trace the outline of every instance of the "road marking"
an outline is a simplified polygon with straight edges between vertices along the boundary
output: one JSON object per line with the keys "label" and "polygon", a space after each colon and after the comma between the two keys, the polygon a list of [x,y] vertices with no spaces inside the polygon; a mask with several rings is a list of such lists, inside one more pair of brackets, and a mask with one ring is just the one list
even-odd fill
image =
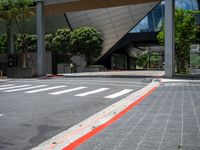
{"label": "road marking", "polygon": [[110,88],[102,88],[95,90],[83,93],[75,95],[75,96],[84,97],[82,96],[87,96],[93,94],[102,92],[108,90]]}
{"label": "road marking", "polygon": [[[86,84],[91,85],[95,85],[110,86],[115,86],[119,87],[117,86],[123,87],[121,86],[130,87],[134,87],[138,86],[136,87],[142,87],[140,88],[144,87],[143,83],[140,84],[142,85],[136,84],[135,84],[132,82],[130,82],[134,84],[128,84],[130,85],[126,84],[113,84],[109,83],[111,84],[107,83],[109,84],[103,83],[98,83],[96,82],[92,83],[80,81],[81,82],[76,81],[78,82],[74,82],[72,81],[70,82],[66,80],[60,81],[49,81],[39,80],[41,81],[35,80],[37,81],[27,81],[31,83],[49,84],[54,83],[59,84],[63,84],[63,82],[67,82],[67,84],[78,85],[76,84],[80,85],[80,84],[84,85]],[[22,82],[20,81],[11,81],[15,83],[18,82]]]}
{"label": "road marking", "polygon": [[53,95],[57,95],[65,93],[67,93],[71,92],[76,91],[87,88],[88,87],[76,87],[78,88],[74,88],[61,91],[50,93],[48,94]]}
{"label": "road marking", "polygon": [[5,90],[18,88],[27,87],[32,85],[30,85],[26,84],[28,85],[24,85],[16,86],[8,87],[0,88],[0,90]]}
{"label": "road marking", "polygon": [[1,117],[5,114],[0,114],[0,118]]}
{"label": "road marking", "polygon": [[38,86],[28,87],[24,88],[16,89],[4,91],[5,92],[13,92],[27,90],[39,88],[46,87],[48,85],[40,85]]}
{"label": "road marking", "polygon": [[[87,82],[85,83],[90,82],[95,83],[93,82],[97,83],[95,82],[105,83],[109,83],[124,84],[130,84],[130,80],[129,82],[127,81],[117,81],[111,80],[113,81],[107,80],[96,80],[92,79],[88,80],[83,79],[85,80],[81,79],[75,79],[77,80],[69,79],[64,79],[64,81],[70,82],[68,81],[73,82],[78,82],[76,81],[81,82],[85,82],[83,83]],[[132,84],[137,84],[142,85],[140,84],[145,85],[147,84],[142,82],[137,82],[131,81]]]}
{"label": "road marking", "polygon": [[45,91],[56,89],[66,87],[66,85],[60,85],[62,86],[57,86],[46,88],[36,90],[25,92],[26,93],[30,94],[31,93],[35,93]]}
{"label": "road marking", "polygon": [[0,88],[11,86],[15,85],[13,84],[9,84],[5,85],[1,85]]}
{"label": "road marking", "polygon": [[30,150],[37,150],[42,149],[51,150],[55,149],[70,150],[76,149],[76,148],[101,131],[115,122],[124,115],[130,110],[137,105],[146,97],[159,87],[160,83],[155,82],[157,83],[152,83],[134,93],[119,101],[104,109],[96,114],[81,122],[73,126],[67,130],[55,136],[36,147]]}
{"label": "road marking", "polygon": [[113,94],[105,97],[106,98],[113,99],[111,98],[116,98],[120,96],[124,95],[134,90],[129,89],[126,89],[124,90],[123,90],[119,92]]}

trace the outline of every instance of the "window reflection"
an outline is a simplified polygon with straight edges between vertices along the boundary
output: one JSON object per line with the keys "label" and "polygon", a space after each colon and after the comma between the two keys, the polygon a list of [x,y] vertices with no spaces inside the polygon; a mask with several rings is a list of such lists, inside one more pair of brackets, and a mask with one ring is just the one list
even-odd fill
{"label": "window reflection", "polygon": [[[161,27],[163,19],[164,19],[164,1],[163,1],[153,9],[146,17],[141,20],[141,22],[133,28],[130,32],[134,33],[139,32],[152,32],[159,31]],[[175,2],[176,8],[180,8],[188,10],[198,10],[198,0],[176,0]]]}

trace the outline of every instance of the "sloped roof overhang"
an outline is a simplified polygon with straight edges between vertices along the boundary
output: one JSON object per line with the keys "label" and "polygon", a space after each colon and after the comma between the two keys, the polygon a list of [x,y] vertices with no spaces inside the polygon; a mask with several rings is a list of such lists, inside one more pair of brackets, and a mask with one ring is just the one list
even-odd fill
{"label": "sloped roof overhang", "polygon": [[[46,15],[59,14],[66,12],[80,11],[87,10],[103,8],[113,7],[117,6],[130,5],[146,3],[153,2],[157,2],[161,0],[45,0],[45,13]],[[38,0],[34,0],[36,1]]]}

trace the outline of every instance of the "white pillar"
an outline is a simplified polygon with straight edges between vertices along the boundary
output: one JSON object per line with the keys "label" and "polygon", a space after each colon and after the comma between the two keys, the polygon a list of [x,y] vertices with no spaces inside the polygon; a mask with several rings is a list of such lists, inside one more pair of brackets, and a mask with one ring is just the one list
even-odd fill
{"label": "white pillar", "polygon": [[165,77],[170,78],[171,78],[174,76],[175,64],[174,66],[175,50],[174,31],[174,25],[175,7],[175,0],[165,0]]}
{"label": "white pillar", "polygon": [[44,18],[45,20],[44,13],[44,1],[42,0],[35,0],[36,4],[36,13],[37,35],[37,64],[38,70],[37,70],[38,72],[37,73],[39,77],[46,75],[46,58],[45,41],[45,29]]}

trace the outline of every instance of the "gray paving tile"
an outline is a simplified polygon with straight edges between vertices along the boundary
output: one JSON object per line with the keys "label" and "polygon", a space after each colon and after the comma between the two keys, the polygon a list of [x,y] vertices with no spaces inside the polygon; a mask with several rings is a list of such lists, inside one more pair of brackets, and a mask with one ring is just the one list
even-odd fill
{"label": "gray paving tile", "polygon": [[114,149],[116,145],[118,145],[119,142],[120,144],[121,139],[115,138],[110,138],[109,140],[105,141],[100,145],[98,145],[96,149],[98,150],[102,149],[100,150],[109,149]]}
{"label": "gray paving tile", "polygon": [[79,150],[88,150],[92,149],[99,150],[142,150],[175,150],[179,149],[190,150],[200,150],[200,132],[198,126],[198,121],[200,121],[200,103],[199,99],[200,95],[200,86],[192,86],[188,83],[175,86],[165,86],[163,85],[159,88],[147,98],[129,112],[115,123],[92,138],[87,142],[83,144],[79,147]]}
{"label": "gray paving tile", "polygon": [[[162,143],[160,146],[159,150],[178,150],[181,144],[179,143]],[[180,148],[180,150],[181,150],[181,149]]]}
{"label": "gray paving tile", "polygon": [[129,139],[127,139],[117,147],[116,150],[135,150],[139,144],[139,140],[135,139],[137,140]]}
{"label": "gray paving tile", "polygon": [[145,138],[137,150],[154,150],[158,149],[160,141],[159,139],[147,138]]}
{"label": "gray paving tile", "polygon": [[192,145],[183,145],[181,150],[200,150],[200,146]]}
{"label": "gray paving tile", "polygon": [[183,145],[190,145],[199,146],[200,148],[200,134],[196,133],[197,134],[183,134]]}
{"label": "gray paving tile", "polygon": [[163,142],[166,143],[175,143],[173,142],[177,143],[181,143],[181,135],[179,134],[173,134],[165,133],[164,137],[163,138]]}

